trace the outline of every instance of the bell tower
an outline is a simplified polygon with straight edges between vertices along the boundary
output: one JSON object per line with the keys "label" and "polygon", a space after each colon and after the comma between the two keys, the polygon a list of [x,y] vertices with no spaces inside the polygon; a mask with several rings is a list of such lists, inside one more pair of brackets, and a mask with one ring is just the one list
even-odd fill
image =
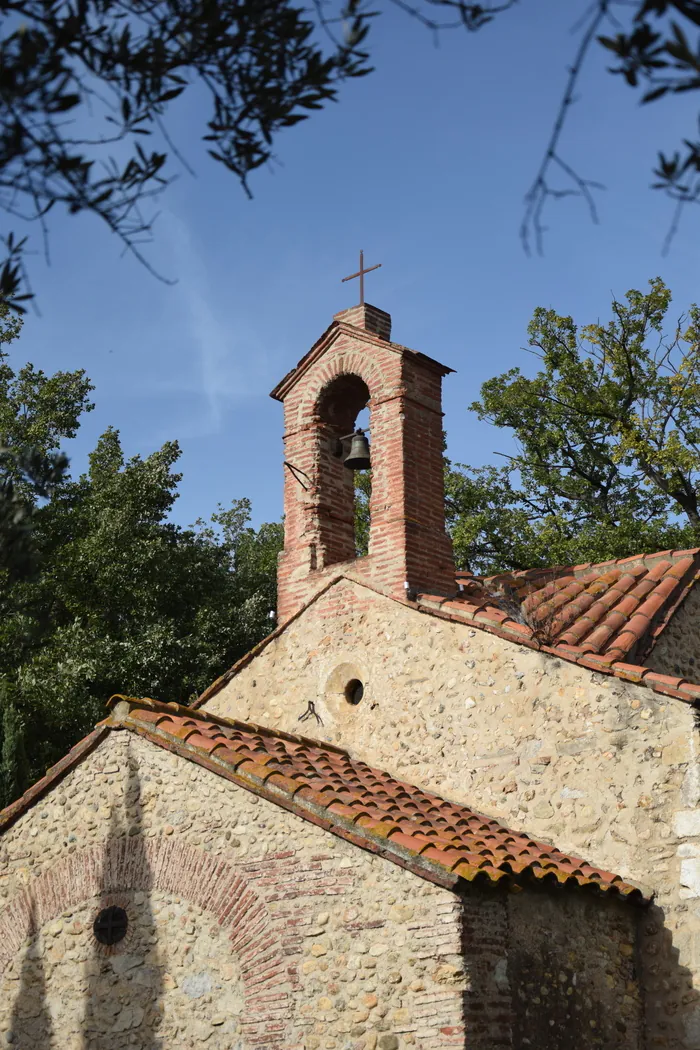
{"label": "bell tower", "polygon": [[[407,589],[449,595],[457,591],[451,542],[445,530],[441,390],[442,377],[453,370],[425,355],[391,341],[391,316],[365,302],[335,315],[333,322],[302,360],[274,389],[270,396],[284,403],[284,486],[285,542],[278,569],[278,623],[284,621],[341,571],[361,575],[398,598],[405,598]],[[354,518],[354,472],[345,465],[358,413],[368,406],[372,482],[368,555],[356,558]],[[352,451],[362,451],[362,440]]]}

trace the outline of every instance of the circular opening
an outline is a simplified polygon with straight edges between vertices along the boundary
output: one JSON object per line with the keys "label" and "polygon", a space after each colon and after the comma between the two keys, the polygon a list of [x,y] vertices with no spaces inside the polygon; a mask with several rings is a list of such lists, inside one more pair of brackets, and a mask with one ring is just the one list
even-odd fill
{"label": "circular opening", "polygon": [[128,918],[125,910],[117,906],[112,906],[102,910],[95,919],[93,925],[94,936],[101,944],[109,946],[118,943],[126,936],[128,925]]}
{"label": "circular opening", "polygon": [[345,687],[345,698],[351,705],[355,705],[359,704],[363,697],[364,691],[363,683],[358,679],[351,679]]}

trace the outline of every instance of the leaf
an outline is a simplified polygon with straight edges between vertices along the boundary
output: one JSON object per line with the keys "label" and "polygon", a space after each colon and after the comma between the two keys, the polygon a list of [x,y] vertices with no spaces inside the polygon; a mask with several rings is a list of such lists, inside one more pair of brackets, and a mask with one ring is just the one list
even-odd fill
{"label": "leaf", "polygon": [[68,94],[54,97],[47,105],[47,111],[52,113],[61,112],[65,112],[77,106],[81,100],[79,95],[75,94]]}
{"label": "leaf", "polygon": [[178,97],[182,94],[184,87],[177,87],[167,91],[156,99],[156,104],[161,104],[166,103]]}
{"label": "leaf", "polygon": [[667,93],[670,88],[666,85],[655,88],[644,95],[641,100],[642,104],[653,101],[661,97]]}
{"label": "leaf", "polygon": [[617,54],[620,54],[620,43],[621,37],[613,38],[601,36],[597,36],[597,40],[601,45]]}
{"label": "leaf", "polygon": [[[210,155],[234,173],[247,193],[246,177],[269,158],[276,134],[300,122],[305,114],[335,99],[340,82],[369,72],[364,46],[373,12],[364,10],[362,1],[350,0],[343,12],[353,46],[330,43],[317,32],[316,14],[298,1],[209,0],[191,5],[157,0],[150,4],[116,4],[111,1],[68,3],[50,0],[36,8],[20,2],[19,16],[26,23],[20,32],[9,30],[0,65],[0,95],[11,116],[0,135],[0,166],[5,174],[5,190],[13,208],[42,218],[57,201],[71,214],[92,209],[128,248],[135,248],[150,231],[151,219],[138,208],[167,185],[164,154],[146,155],[139,145],[155,124],[168,138],[168,129],[161,122],[166,106],[196,84],[210,92],[214,118],[208,129],[219,143]],[[24,259],[15,258],[2,290],[16,295],[25,278]],[[96,137],[87,111],[94,100],[109,100],[102,127]],[[122,139],[117,160],[105,155],[105,146]],[[58,117],[85,109],[87,120],[61,121]],[[104,166],[110,173],[111,185],[104,183]]]}

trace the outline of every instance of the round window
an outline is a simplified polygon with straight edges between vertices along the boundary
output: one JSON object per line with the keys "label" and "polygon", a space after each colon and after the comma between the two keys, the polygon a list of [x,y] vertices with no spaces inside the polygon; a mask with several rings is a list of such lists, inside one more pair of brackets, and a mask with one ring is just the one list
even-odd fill
{"label": "round window", "polygon": [[363,697],[364,691],[363,683],[358,679],[351,679],[345,687],[345,697],[348,702],[353,705],[359,704]]}
{"label": "round window", "polygon": [[124,909],[117,906],[112,906],[101,910],[93,922],[93,933],[99,943],[109,946],[116,944],[126,936],[128,925],[127,913]]}

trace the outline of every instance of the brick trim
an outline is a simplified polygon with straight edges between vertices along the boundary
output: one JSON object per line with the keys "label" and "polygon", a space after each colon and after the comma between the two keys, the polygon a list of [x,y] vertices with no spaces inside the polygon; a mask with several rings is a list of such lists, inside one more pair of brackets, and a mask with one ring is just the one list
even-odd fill
{"label": "brick trim", "polygon": [[267,906],[243,871],[228,862],[177,839],[161,837],[150,839],[125,837],[75,853],[59,861],[17,893],[0,913],[0,975],[20,950],[24,941],[65,911],[97,897],[102,903],[126,892],[155,890],[185,898],[211,915],[227,934],[231,950],[239,958],[246,1004],[244,1027],[246,1036],[254,1044],[263,1036],[268,1050],[281,1050],[288,1037],[293,1008],[292,992],[297,976],[289,973],[289,961],[282,953],[279,934]]}

